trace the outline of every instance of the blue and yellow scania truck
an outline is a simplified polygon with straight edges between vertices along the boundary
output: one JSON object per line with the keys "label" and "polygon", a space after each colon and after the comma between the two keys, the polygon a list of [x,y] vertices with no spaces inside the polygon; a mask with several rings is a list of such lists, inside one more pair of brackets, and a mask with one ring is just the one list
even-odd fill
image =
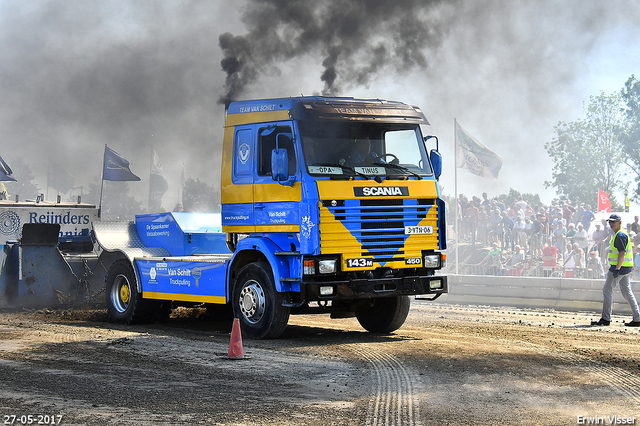
{"label": "blue and yellow scania truck", "polygon": [[276,338],[283,332],[291,314],[327,313],[336,318],[354,317],[369,332],[388,333],[400,328],[407,317],[412,295],[432,300],[447,291],[447,278],[435,273],[445,265],[446,232],[445,207],[437,182],[443,165],[438,148],[429,150],[420,126],[429,124],[421,109],[399,102],[347,98],[299,97],[233,102],[228,106],[224,134],[221,173],[221,214],[167,213],[138,215],[135,223],[95,222],[94,233],[111,265],[106,279],[106,299],[111,320],[121,323],[143,322],[165,314],[178,302],[231,306],[245,336],[253,338]]}

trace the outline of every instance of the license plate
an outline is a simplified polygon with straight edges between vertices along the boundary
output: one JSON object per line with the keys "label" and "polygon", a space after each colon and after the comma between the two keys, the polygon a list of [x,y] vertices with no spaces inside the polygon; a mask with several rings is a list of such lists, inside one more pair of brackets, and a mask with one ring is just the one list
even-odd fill
{"label": "license plate", "polygon": [[433,226],[405,226],[405,232],[403,232],[407,235],[420,234],[433,234]]}

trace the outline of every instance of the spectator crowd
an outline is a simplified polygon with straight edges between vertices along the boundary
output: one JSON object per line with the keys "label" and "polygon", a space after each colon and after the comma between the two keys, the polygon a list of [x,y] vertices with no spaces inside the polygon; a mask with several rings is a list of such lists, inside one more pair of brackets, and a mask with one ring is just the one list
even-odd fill
{"label": "spectator crowd", "polygon": [[[532,206],[522,198],[507,205],[504,198],[489,199],[485,192],[480,199],[474,195],[470,201],[465,195],[458,196],[457,211],[459,242],[468,242],[473,246],[492,247],[480,264],[483,273],[492,274],[503,274],[507,271],[515,275],[521,275],[525,269],[530,269],[533,263],[543,271],[543,275],[561,274],[565,276],[601,278],[607,268],[607,254],[613,233],[606,219],[596,220],[596,216],[589,204],[565,202],[555,202],[548,206],[540,205]],[[633,243],[637,277],[640,276],[640,228],[639,217],[635,215],[634,222],[624,225]],[[452,227],[454,218],[449,217],[450,232],[456,230]]]}

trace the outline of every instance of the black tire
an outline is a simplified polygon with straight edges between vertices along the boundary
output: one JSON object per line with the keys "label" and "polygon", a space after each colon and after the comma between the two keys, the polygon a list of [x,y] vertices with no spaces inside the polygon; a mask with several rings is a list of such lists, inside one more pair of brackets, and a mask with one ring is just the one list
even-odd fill
{"label": "black tire", "polygon": [[363,328],[372,333],[390,333],[398,329],[404,324],[409,312],[411,302],[409,296],[399,296],[395,297],[389,297],[373,299],[372,305],[355,310],[356,318]]}
{"label": "black tire", "polygon": [[290,309],[282,306],[283,296],[276,291],[270,266],[264,262],[247,264],[240,270],[233,289],[232,304],[234,316],[240,320],[241,329],[244,336],[254,339],[269,339],[279,337],[286,328],[290,313]]}
{"label": "black tire", "polygon": [[156,302],[142,299],[142,295],[138,293],[136,278],[131,264],[128,260],[122,259],[113,263],[109,270],[106,280],[106,301],[109,318],[112,322],[126,324],[143,323],[155,319],[156,309]]}

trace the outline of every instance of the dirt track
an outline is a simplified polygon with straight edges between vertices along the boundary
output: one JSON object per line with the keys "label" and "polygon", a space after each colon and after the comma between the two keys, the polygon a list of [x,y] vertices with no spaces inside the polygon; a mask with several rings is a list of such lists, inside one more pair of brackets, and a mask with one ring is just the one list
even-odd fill
{"label": "dirt track", "polygon": [[619,316],[610,327],[594,328],[583,326],[598,315],[441,305],[415,301],[406,326],[390,336],[374,336],[363,331],[354,319],[332,320],[325,316],[293,316],[282,339],[267,341],[243,340],[247,361],[222,360],[228,349],[230,324],[184,317],[198,312],[182,311],[180,316],[164,323],[141,326],[119,326],[108,323],[103,310],[0,312],[0,421],[16,414],[14,424],[21,424],[21,416],[62,415],[62,424],[118,424],[345,425],[476,425],[499,424],[578,425],[581,417],[600,417],[606,425],[612,416],[640,418],[640,359],[637,329],[625,329]]}

